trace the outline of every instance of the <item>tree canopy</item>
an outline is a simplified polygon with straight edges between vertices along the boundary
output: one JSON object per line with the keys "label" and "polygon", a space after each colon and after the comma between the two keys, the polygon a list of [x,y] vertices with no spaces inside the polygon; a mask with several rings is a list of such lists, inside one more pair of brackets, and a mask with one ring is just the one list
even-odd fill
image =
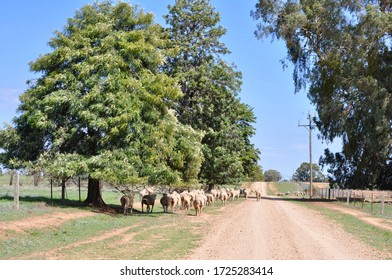
{"label": "tree canopy", "polygon": [[332,154],[328,149],[320,161],[321,165],[329,166],[328,171],[331,175],[330,183],[338,182],[343,187],[359,188],[368,187],[392,188],[392,145],[391,136],[392,106],[390,101],[392,90],[391,76],[392,40],[392,3],[387,0],[361,0],[339,1],[330,0],[284,1],[259,0],[251,14],[258,22],[256,36],[261,39],[270,36],[286,42],[287,52],[286,60],[294,64],[294,76],[295,92],[305,88],[308,89],[308,96],[316,108],[318,116],[315,120],[323,140],[330,141],[342,138],[343,146],[341,153]]}
{"label": "tree canopy", "polygon": [[264,177],[266,182],[277,182],[281,180],[282,178],[282,176],[280,172],[276,170],[271,169],[264,171]]}
{"label": "tree canopy", "polygon": [[[293,181],[305,182],[309,182],[310,180],[310,164],[307,162],[303,162],[296,170],[292,177]],[[322,172],[320,166],[317,164],[313,163],[312,166],[312,170],[313,172],[312,177],[312,181],[315,182],[324,182],[326,181],[326,177]]]}
{"label": "tree canopy", "polygon": [[37,79],[28,82],[28,88],[20,97],[21,103],[12,124],[0,130],[0,161],[10,168],[22,168],[27,166],[41,171],[62,182],[64,189],[66,179],[78,175],[88,175],[88,194],[85,203],[105,207],[101,194],[102,180],[115,185],[136,184],[189,185],[202,181],[210,184],[233,183],[250,176],[258,176],[257,163],[259,152],[249,140],[256,133],[252,125],[256,119],[252,109],[238,98],[241,85],[241,73],[220,57],[229,52],[219,39],[227,31],[219,25],[219,15],[207,0],[177,0],[166,17],[168,25],[166,29],[154,22],[153,15],[127,3],[97,2],[83,7],[70,18],[62,30],[55,33],[48,43],[52,50],[30,63],[30,69],[38,75]]}
{"label": "tree canopy", "polygon": [[53,51],[41,56],[30,64],[31,70],[42,75],[38,79],[30,82],[28,90],[20,96],[21,104],[18,109],[19,114],[14,120],[15,126],[7,128],[0,133],[7,135],[11,141],[1,144],[4,149],[3,160],[10,164],[12,158],[37,164],[43,163],[47,172],[63,177],[84,173],[89,174],[89,192],[86,202],[97,205],[105,204],[100,196],[99,180],[104,180],[114,184],[143,183],[175,184],[196,179],[202,162],[201,143],[202,133],[180,123],[171,109],[182,94],[175,79],[161,72],[168,47],[168,41],[161,26],[155,23],[152,14],[141,11],[136,7],[125,3],[113,5],[108,1],[85,6],[78,10],[73,18],[69,19],[63,31],[56,31],[54,37],[48,42]]}
{"label": "tree canopy", "polygon": [[226,33],[226,29],[219,25],[220,17],[208,0],[177,0],[174,5],[169,6],[169,13],[165,16],[168,26],[168,32],[174,51],[169,57],[164,69],[168,74],[178,79],[183,95],[177,104],[176,109],[180,121],[184,124],[191,125],[194,129],[204,131],[205,135],[202,141],[204,158],[199,179],[211,185],[237,182],[244,178],[249,177],[257,163],[259,152],[249,140],[256,133],[252,125],[256,119],[252,109],[247,105],[240,102],[238,95],[240,91],[242,75],[236,69],[235,65],[228,64],[222,57],[230,52],[221,41],[221,37]]}

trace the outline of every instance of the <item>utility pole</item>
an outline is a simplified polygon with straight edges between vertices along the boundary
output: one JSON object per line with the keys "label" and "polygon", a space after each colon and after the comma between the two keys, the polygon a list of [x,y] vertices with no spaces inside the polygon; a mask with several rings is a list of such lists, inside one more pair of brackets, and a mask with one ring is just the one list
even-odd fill
{"label": "utility pole", "polygon": [[310,113],[309,111],[308,116],[309,124],[303,125],[298,124],[299,127],[305,127],[309,132],[309,155],[310,161],[309,159],[310,167],[310,184],[309,195],[310,199],[312,199],[313,187],[313,177],[312,158],[312,129],[316,127],[314,126],[316,125],[312,124],[312,118]]}

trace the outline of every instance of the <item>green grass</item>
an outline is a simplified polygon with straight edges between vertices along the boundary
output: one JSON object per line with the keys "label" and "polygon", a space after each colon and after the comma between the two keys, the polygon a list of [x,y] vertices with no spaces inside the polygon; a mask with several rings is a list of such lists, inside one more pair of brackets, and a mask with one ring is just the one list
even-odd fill
{"label": "green grass", "polygon": [[[268,183],[269,187],[269,193],[266,194],[271,195],[275,195],[278,193],[285,193],[289,192],[292,194],[296,192],[297,191],[302,191],[301,187],[298,183],[292,182],[270,182]],[[276,192],[272,191],[272,185],[277,190]]]}
{"label": "green grass", "polygon": [[[183,211],[179,214],[163,213],[160,203],[156,204],[152,213],[144,214],[135,212],[131,215],[97,213],[96,215],[67,221],[59,226],[40,229],[29,230],[23,233],[8,231],[0,236],[0,259],[46,259],[50,257],[62,259],[95,259],[183,259],[196,247],[207,230],[207,225],[202,218],[190,217],[195,215],[194,209]],[[78,200],[78,190],[70,188],[67,193],[68,197],[65,205],[61,204],[59,191],[55,193],[53,207],[50,200],[50,188],[31,188],[25,187],[21,188],[20,207],[19,211],[13,210],[13,199],[12,188],[0,187],[0,222],[9,221],[16,221],[27,217],[31,218],[55,212],[62,212],[67,213],[75,211],[81,211],[92,212],[89,207],[80,207]],[[106,189],[102,195],[107,204],[119,205],[120,193]],[[219,215],[223,209],[219,200],[213,205],[205,208],[205,213],[212,215]],[[85,242],[117,230],[122,230],[130,227],[126,232],[94,242]],[[238,201],[229,201],[227,205],[236,205],[244,200]],[[38,253],[54,250],[51,256]],[[140,204],[136,201],[136,208],[140,209]],[[72,244],[83,242],[79,247]],[[87,193],[83,193],[82,202]]]}
{"label": "green grass", "polygon": [[346,202],[335,202],[340,205],[353,209],[359,210],[372,215],[383,218],[392,219],[392,205],[385,204],[384,209],[384,214],[382,214],[382,207],[381,203],[373,203],[373,207],[370,202],[366,202],[365,201],[363,209],[361,202],[356,202],[355,205],[352,201],[348,206]]}
{"label": "green grass", "polygon": [[[46,256],[32,254],[36,252],[40,252],[65,247],[76,242],[81,242],[91,240],[104,234],[115,230],[132,226],[130,230],[122,235],[117,235],[97,242],[93,242],[74,247],[61,249],[56,255],[62,259],[77,259],[81,256],[86,259],[178,259],[183,257],[196,246],[201,237],[202,221],[192,222],[187,221],[185,215],[157,213],[150,214],[140,214],[124,216],[120,214],[116,215],[99,214],[92,217],[81,218],[69,221],[55,228],[49,227],[42,229],[30,230],[26,233],[9,232],[5,239],[0,237],[0,259],[22,258],[27,259],[45,259]],[[133,234],[131,241],[125,244],[121,244],[121,240],[128,234]]]}

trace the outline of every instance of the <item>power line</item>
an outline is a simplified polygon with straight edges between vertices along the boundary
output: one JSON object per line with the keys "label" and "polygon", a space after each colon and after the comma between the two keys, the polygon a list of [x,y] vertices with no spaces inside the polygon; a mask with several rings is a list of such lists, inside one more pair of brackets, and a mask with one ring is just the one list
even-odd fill
{"label": "power line", "polygon": [[298,126],[301,127],[305,127],[309,132],[309,149],[310,175],[310,185],[309,196],[311,200],[312,198],[313,186],[313,177],[312,158],[312,129],[316,128],[315,127],[315,126],[312,122],[312,118],[310,113],[309,111],[308,116],[309,123],[305,125],[304,124],[302,125],[298,123]]}

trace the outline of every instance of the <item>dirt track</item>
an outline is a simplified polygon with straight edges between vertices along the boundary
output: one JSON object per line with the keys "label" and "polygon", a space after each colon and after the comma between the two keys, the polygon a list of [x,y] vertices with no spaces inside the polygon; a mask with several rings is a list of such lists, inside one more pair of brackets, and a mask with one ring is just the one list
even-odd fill
{"label": "dirt track", "polygon": [[217,221],[211,222],[211,230],[208,237],[203,240],[201,246],[188,259],[243,260],[247,259],[290,260],[349,260],[362,259],[366,260],[377,259],[384,259],[386,256],[364,244],[345,232],[342,228],[313,211],[290,202],[266,197],[265,185],[258,183],[260,187],[264,189],[263,198],[259,203],[254,199],[250,199],[224,212]]}

